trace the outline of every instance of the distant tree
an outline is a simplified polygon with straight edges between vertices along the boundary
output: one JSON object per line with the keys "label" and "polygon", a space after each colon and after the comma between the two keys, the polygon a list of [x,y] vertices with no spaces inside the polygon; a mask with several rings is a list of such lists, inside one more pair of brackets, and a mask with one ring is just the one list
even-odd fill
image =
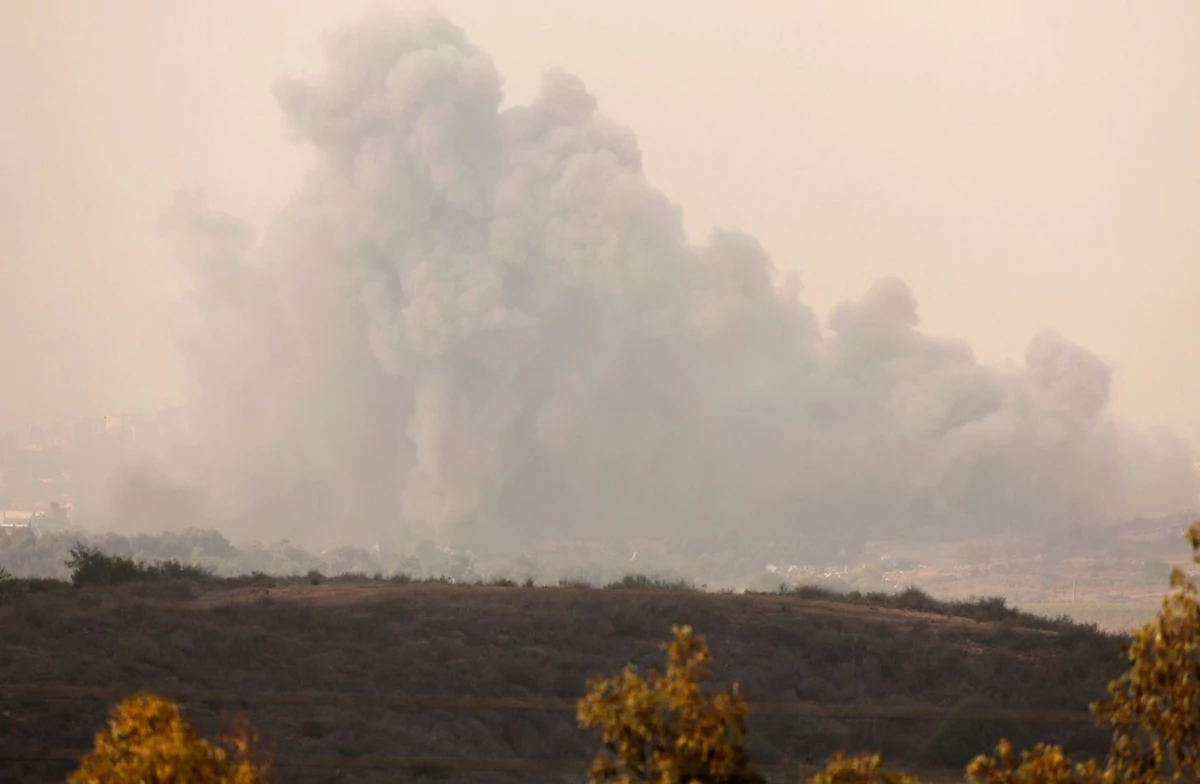
{"label": "distant tree", "polygon": [[93,750],[82,759],[78,768],[67,778],[67,784],[264,784],[269,764],[257,754],[254,748],[256,738],[248,724],[240,720],[230,734],[216,741],[202,739],[174,702],[147,692],[127,698],[115,707],[106,726],[95,737]]}
{"label": "distant tree", "polygon": [[107,585],[114,585],[138,580],[142,571],[141,565],[132,558],[125,556],[108,554],[95,547],[79,543],[70,549],[71,558],[65,564],[71,572],[72,583],[77,586],[92,584]]}
{"label": "distant tree", "polygon": [[213,574],[204,568],[170,559],[148,564],[128,556],[109,554],[96,547],[77,543],[70,550],[71,559],[64,563],[71,572],[71,582],[78,587],[88,585],[116,585],[140,581],[169,580],[202,580],[211,578]]}
{"label": "distant tree", "polygon": [[759,784],[766,779],[750,765],[745,747],[747,707],[736,686],[713,694],[703,690],[702,683],[711,677],[706,665],[710,656],[705,641],[686,626],[673,628],[674,639],[666,645],[667,667],[663,674],[651,670],[643,677],[632,664],[615,677],[591,679],[587,694],[578,702],[578,720],[583,727],[598,729],[602,746],[589,769],[589,784]]}

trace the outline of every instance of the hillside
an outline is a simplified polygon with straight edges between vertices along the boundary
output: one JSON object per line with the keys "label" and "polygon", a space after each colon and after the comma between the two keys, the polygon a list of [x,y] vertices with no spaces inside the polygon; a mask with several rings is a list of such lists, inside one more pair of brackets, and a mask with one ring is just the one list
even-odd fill
{"label": "hillside", "polygon": [[[243,709],[279,759],[278,780],[292,782],[382,782],[404,777],[393,757],[570,761],[587,758],[590,740],[575,728],[571,706],[591,674],[616,672],[626,661],[655,667],[672,623],[689,623],[710,640],[718,682],[736,681],[759,710],[751,719],[753,759],[767,766],[818,761],[835,748],[879,748],[894,761],[928,768],[951,767],[1000,735],[1057,739],[1076,751],[1103,749],[1104,735],[1083,721],[1032,721],[1020,712],[1083,711],[1121,669],[1119,640],[1082,627],[1022,617],[997,605],[975,607],[986,621],[839,599],[825,595],[722,595],[687,591],[501,587],[356,579],[278,581],[248,578],[194,583],[171,581],[110,587],[60,588],[0,597],[0,781],[60,782],[70,763],[34,760],[45,756],[76,757],[104,719],[112,694],[148,688],[182,696],[190,713],[206,731]],[[798,701],[834,714],[898,711],[908,718],[796,715]],[[417,778],[452,776],[434,760],[412,771]],[[1004,709],[1012,713],[1006,721],[980,722],[969,713]],[[521,780],[579,780],[549,771],[521,774]],[[503,780],[510,774],[475,771],[457,780]],[[433,698],[425,705],[405,704],[397,695]],[[958,708],[964,717],[946,720],[945,710]],[[85,686],[104,690],[86,699]],[[934,708],[943,716],[920,718]]]}

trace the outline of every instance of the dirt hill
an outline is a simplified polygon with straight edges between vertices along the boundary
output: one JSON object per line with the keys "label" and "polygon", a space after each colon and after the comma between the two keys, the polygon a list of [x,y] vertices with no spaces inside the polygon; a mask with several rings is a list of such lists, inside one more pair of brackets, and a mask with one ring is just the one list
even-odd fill
{"label": "dirt hill", "polygon": [[[996,606],[977,605],[970,618],[898,608],[896,602],[776,595],[719,595],[688,591],[498,587],[356,579],[271,581],[262,578],[194,583],[176,582],[24,592],[0,598],[0,781],[59,782],[90,741],[116,695],[146,688],[179,697],[204,731],[214,730],[240,710],[251,719],[278,760],[277,780],[291,782],[381,782],[422,778],[468,780],[579,780],[593,746],[574,724],[572,706],[590,675],[615,672],[629,660],[645,668],[661,664],[660,646],[674,623],[687,623],[709,638],[718,684],[736,681],[757,709],[751,720],[753,759],[767,767],[818,762],[834,749],[880,749],[894,762],[930,768],[952,767],[1004,734],[1017,740],[1045,737],[1089,753],[1105,748],[1104,735],[1079,717],[1121,668],[1120,641],[1085,627],[1036,620]],[[497,770],[497,760],[533,760],[524,772]]]}

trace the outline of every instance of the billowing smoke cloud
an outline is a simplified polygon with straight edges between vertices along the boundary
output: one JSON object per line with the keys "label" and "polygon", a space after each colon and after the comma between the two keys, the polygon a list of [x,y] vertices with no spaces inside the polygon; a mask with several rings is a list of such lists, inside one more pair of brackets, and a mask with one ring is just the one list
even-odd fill
{"label": "billowing smoke cloud", "polygon": [[172,488],[196,487],[206,515],[228,531],[313,541],[416,537],[490,548],[533,540],[649,536],[688,541],[722,531],[793,540],[854,532],[1022,530],[1184,510],[1195,506],[1197,481],[1190,454],[1179,442],[1145,439],[1113,423],[1107,413],[1112,373],[1099,358],[1051,332],[1033,338],[1020,371],[985,368],[962,343],[931,338],[918,330],[918,303],[902,281],[887,278],[832,314],[824,331],[791,276],[779,276],[757,241],[739,232],[719,231],[698,248],[687,241],[677,207],[645,180],[635,135],[603,117],[579,79],[552,72],[533,103],[501,111],[501,80],[490,58],[441,18],[398,19],[382,13],[340,31],[328,41],[328,70],[319,80],[282,80],[275,92],[297,138],[315,147],[318,161],[301,191],[263,235],[190,195],[181,197],[171,218],[187,242],[193,297],[180,336],[196,384],[189,411],[194,440],[170,456]]}

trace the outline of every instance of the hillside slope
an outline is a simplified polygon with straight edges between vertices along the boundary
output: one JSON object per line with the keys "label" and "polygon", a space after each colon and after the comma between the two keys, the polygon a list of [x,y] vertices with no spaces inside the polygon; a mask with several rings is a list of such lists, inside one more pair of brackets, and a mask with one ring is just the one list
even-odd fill
{"label": "hillside slope", "polygon": [[[70,763],[37,761],[33,757],[76,755],[86,748],[110,705],[102,699],[82,699],[81,687],[101,687],[108,694],[149,688],[182,695],[200,727],[209,730],[242,709],[281,761],[279,780],[291,782],[397,781],[400,771],[364,767],[377,757],[517,758],[566,761],[587,759],[591,740],[576,729],[571,706],[591,674],[615,672],[628,661],[656,667],[672,623],[688,623],[709,638],[718,682],[737,681],[751,703],[768,703],[751,719],[753,759],[765,765],[818,761],[834,749],[880,749],[896,762],[948,768],[1000,735],[1053,738],[1081,751],[1103,748],[1104,736],[1086,723],[1031,721],[1015,711],[1083,711],[1121,669],[1118,640],[1084,627],[1033,628],[1016,617],[992,623],[817,597],[706,594],[697,592],[495,587],[341,579],[330,581],[167,583],[60,590],[0,598],[0,781],[60,782]],[[474,704],[415,706],[378,699],[335,705],[316,691],[361,696],[384,694],[474,700]],[[943,714],[932,718],[788,715],[798,702],[849,712],[891,709],[919,715],[938,708]],[[1008,721],[979,722],[968,714],[1001,709],[1015,712]],[[415,771],[418,776],[449,776],[432,763]],[[203,702],[195,692],[218,692],[224,703]],[[480,770],[460,780],[504,779]],[[963,716],[947,719],[944,711],[958,707]],[[523,780],[556,780],[550,773]]]}

